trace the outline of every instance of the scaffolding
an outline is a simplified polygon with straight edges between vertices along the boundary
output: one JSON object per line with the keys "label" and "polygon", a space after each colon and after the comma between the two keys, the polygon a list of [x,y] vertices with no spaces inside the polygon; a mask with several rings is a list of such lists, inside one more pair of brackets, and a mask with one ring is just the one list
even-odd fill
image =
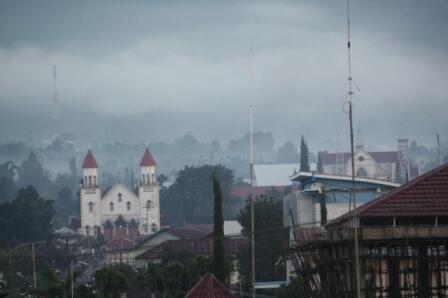
{"label": "scaffolding", "polygon": [[[367,227],[359,227],[359,249],[361,297],[403,297],[407,298],[438,297],[448,297],[448,226],[411,226]],[[297,275],[302,281],[307,292],[310,297],[356,297],[356,287],[353,240],[354,234],[353,228],[346,227],[320,229],[319,235],[306,239],[296,239],[291,243],[289,251],[291,260]]]}

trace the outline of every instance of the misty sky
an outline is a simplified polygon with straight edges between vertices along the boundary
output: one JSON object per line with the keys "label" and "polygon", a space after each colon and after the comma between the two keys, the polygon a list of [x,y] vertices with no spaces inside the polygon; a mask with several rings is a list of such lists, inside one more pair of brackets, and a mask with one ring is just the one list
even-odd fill
{"label": "misty sky", "polygon": [[[39,134],[51,118],[52,66],[57,65],[59,78],[58,82],[64,130],[75,132],[79,138],[108,138],[108,127],[114,127],[113,138],[156,141],[170,140],[188,132],[203,140],[239,138],[248,130],[248,106],[255,105],[255,125],[257,130],[272,131],[279,144],[287,139],[298,140],[297,134],[305,134],[313,150],[333,147],[338,134],[347,135],[348,129],[347,115],[341,109],[347,90],[346,15],[346,1],[48,1],[0,1],[0,108],[0,136],[5,141],[35,131]],[[445,141],[448,137],[448,1],[439,0],[423,1],[366,1],[352,1],[352,51],[353,77],[361,91],[356,90],[355,111],[356,125],[361,127],[365,143],[383,148],[394,147],[401,123],[405,125],[408,137],[432,146],[437,131]]]}

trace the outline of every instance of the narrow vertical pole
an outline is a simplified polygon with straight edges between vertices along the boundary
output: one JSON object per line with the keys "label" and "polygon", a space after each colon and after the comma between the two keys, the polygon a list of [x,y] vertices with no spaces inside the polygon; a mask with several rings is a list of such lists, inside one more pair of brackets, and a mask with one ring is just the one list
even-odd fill
{"label": "narrow vertical pole", "polygon": [[74,264],[73,259],[71,261],[71,298],[74,298],[74,272],[73,268]]}
{"label": "narrow vertical pole", "polygon": [[440,166],[442,163],[440,151],[440,140],[438,132],[437,134],[437,144],[438,156],[438,160]]}
{"label": "narrow vertical pole", "polygon": [[[352,184],[351,197],[349,209],[349,215],[351,210],[353,211],[354,239],[354,252],[355,274],[356,296],[357,298],[361,297],[359,258],[358,228],[358,220],[356,208],[355,176],[354,155],[354,147],[353,124],[353,94],[352,86],[353,82],[351,70],[351,51],[350,10],[350,0],[347,0],[347,39],[348,61],[348,72],[349,90],[348,94],[349,100],[348,104],[349,106],[350,137],[351,147],[351,164]],[[350,208],[353,206],[353,209]]]}
{"label": "narrow vertical pole", "polygon": [[33,285],[35,291],[37,287],[37,281],[36,270],[35,253],[35,243],[33,242],[31,243],[32,247],[32,254],[33,270]]}
{"label": "narrow vertical pole", "polygon": [[[252,297],[255,298],[255,246],[254,223],[254,202],[255,198],[251,196],[250,200],[251,208],[251,261],[252,269],[251,267],[252,275]],[[254,186],[254,181],[253,160],[254,156],[253,151],[253,106],[250,106],[250,182],[251,186]]]}

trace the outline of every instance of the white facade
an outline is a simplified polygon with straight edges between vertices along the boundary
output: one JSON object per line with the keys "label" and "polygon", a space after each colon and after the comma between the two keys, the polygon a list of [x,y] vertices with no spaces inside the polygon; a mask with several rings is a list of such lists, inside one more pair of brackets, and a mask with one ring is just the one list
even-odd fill
{"label": "white facade", "polygon": [[157,232],[160,228],[160,217],[159,188],[156,178],[156,168],[155,163],[151,166],[141,166],[141,172],[139,185],[135,192],[120,182],[115,183],[112,187],[103,194],[98,179],[98,168],[90,151],[83,166],[84,179],[80,191],[80,205],[81,227],[79,232],[86,236],[94,236],[99,232],[105,234],[105,230],[109,228],[108,235],[109,239],[122,238],[135,238],[140,235],[149,235]]}

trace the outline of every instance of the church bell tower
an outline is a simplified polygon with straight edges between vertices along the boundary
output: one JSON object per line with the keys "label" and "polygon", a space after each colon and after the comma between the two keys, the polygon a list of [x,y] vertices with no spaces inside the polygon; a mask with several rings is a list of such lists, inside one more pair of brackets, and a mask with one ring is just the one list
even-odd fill
{"label": "church bell tower", "polygon": [[80,192],[80,208],[81,224],[80,233],[89,237],[94,237],[101,226],[100,214],[101,190],[99,186],[98,173],[98,164],[90,148],[87,153],[82,166],[83,170],[83,179]]}

